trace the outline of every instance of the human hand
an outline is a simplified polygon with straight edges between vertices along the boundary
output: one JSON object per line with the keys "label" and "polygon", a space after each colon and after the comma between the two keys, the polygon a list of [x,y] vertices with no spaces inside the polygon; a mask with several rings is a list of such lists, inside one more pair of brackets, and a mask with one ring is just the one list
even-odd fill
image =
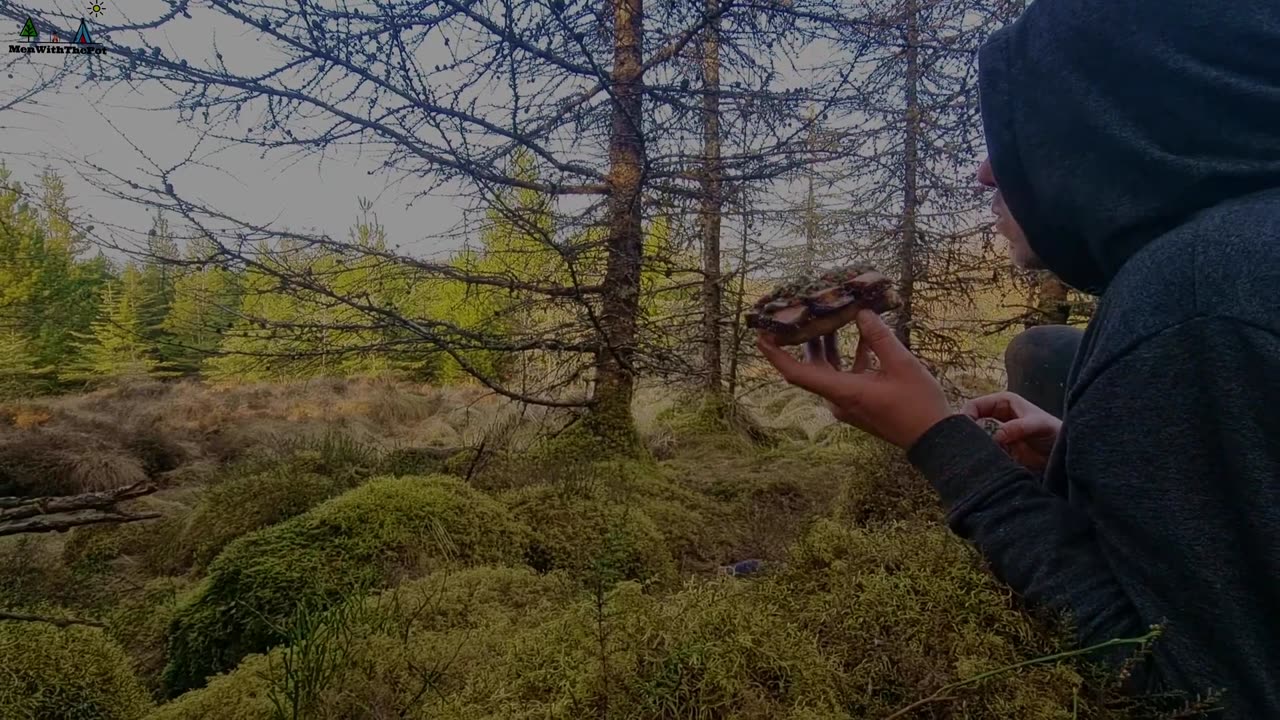
{"label": "human hand", "polygon": [[[834,334],[807,345],[805,362],[798,360],[778,345],[768,333],[758,333],[757,347],[787,382],[822,396],[837,419],[866,431],[902,448],[909,448],[934,424],[954,414],[939,383],[910,351],[904,347],[876,312],[862,309],[855,318],[860,335],[851,371],[842,371]],[[872,367],[873,354],[879,365],[878,369]]]}
{"label": "human hand", "polygon": [[1001,422],[1001,427],[993,436],[994,440],[1017,461],[1032,470],[1041,471],[1047,466],[1050,453],[1060,430],[1061,421],[1024,398],[1012,392],[999,392],[970,400],[963,405],[961,412],[975,420],[990,418]]}

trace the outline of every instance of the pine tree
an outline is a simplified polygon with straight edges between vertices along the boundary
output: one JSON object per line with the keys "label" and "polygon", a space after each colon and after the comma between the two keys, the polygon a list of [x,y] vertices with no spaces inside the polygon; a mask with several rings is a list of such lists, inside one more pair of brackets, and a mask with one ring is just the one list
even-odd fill
{"label": "pine tree", "polygon": [[171,338],[164,328],[164,322],[175,299],[177,282],[180,276],[176,262],[179,258],[178,248],[171,234],[168,221],[158,209],[152,220],[152,226],[148,232],[146,254],[143,263],[141,276],[143,299],[140,314],[145,334],[150,342],[156,346],[161,357],[171,362],[175,353]]}
{"label": "pine tree", "polygon": [[152,376],[165,374],[154,354],[154,348],[148,343],[142,318],[144,295],[141,274],[134,265],[125,267],[118,284],[108,285],[102,296],[100,316],[92,324],[89,332],[76,334],[81,340],[78,356],[74,364],[63,373],[63,379],[75,382],[108,381]]}
{"label": "pine tree", "polygon": [[[203,363],[219,346],[225,331],[232,326],[239,301],[240,290],[237,276],[225,267],[213,266],[197,269],[178,276],[174,282],[173,299],[159,328],[165,333],[166,344],[161,348],[173,371],[186,375],[197,374]],[[187,253],[188,261],[204,257],[198,243],[194,243]]]}
{"label": "pine tree", "polygon": [[99,294],[108,274],[103,260],[77,261],[76,256],[84,242],[71,219],[71,211],[63,183],[56,174],[47,172],[41,178],[41,191],[36,206],[21,200],[26,194],[19,184],[9,182],[11,174],[0,165],[0,328],[8,328],[27,338],[26,351],[34,354],[36,367],[59,368],[70,358],[75,332],[86,332],[96,315]]}
{"label": "pine tree", "polygon": [[48,389],[50,369],[46,367],[40,367],[31,340],[14,329],[0,331],[0,400],[9,400],[42,394]]}

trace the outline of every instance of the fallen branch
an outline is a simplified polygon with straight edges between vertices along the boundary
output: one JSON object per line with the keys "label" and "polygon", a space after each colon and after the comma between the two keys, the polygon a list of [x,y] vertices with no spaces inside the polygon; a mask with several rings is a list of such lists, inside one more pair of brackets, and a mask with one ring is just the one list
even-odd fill
{"label": "fallen branch", "polygon": [[1023,661],[984,672],[972,677],[943,686],[928,697],[918,700],[886,716],[883,720],[896,720],[927,704],[957,699],[956,696],[947,694],[955,690],[978,683],[989,678],[1029,666],[1054,662],[1076,656],[1088,654],[1101,649],[1125,645],[1144,645],[1159,635],[1159,630],[1153,630],[1145,635],[1135,638],[1121,638],[1113,639],[1084,648],[1044,656]]}
{"label": "fallen branch", "polygon": [[67,496],[25,497],[0,497],[0,521],[14,520],[28,517],[88,509],[98,509],[107,508],[118,502],[154,493],[158,488],[150,483],[142,482],[109,490]]}
{"label": "fallen branch", "polygon": [[47,617],[4,611],[0,611],[0,620],[6,620],[32,622],[42,622],[52,624],[59,627],[67,627],[73,625],[82,625],[94,627],[105,627],[102,623],[95,621],[73,618],[61,618]]}
{"label": "fallen branch", "polygon": [[102,510],[90,509],[62,515],[40,515],[19,520],[0,522],[0,536],[28,533],[35,533],[56,531],[60,532],[79,526],[107,522],[115,522],[122,523],[159,518],[162,514],[155,512],[134,513],[116,510]]}

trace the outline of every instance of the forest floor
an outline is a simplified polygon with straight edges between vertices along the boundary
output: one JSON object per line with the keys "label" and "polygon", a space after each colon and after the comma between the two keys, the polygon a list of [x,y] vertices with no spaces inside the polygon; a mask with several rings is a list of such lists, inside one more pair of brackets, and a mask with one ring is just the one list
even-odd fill
{"label": "forest floor", "polygon": [[[11,718],[758,718],[1130,718],[1105,679],[1063,657],[1065,632],[1025,613],[970,548],[947,531],[935,495],[896,450],[836,422],[810,395],[780,385],[750,395],[741,424],[714,422],[684,396],[655,387],[641,390],[633,408],[643,447],[631,458],[603,458],[570,429],[565,412],[521,408],[474,388],[438,388],[367,379],[228,386],[150,382],[0,406],[0,495],[70,494],[150,481],[161,488],[129,506],[160,513],[159,519],[0,539],[0,610],[94,625],[0,620],[0,720]],[[736,576],[724,566],[760,559],[758,572]]]}

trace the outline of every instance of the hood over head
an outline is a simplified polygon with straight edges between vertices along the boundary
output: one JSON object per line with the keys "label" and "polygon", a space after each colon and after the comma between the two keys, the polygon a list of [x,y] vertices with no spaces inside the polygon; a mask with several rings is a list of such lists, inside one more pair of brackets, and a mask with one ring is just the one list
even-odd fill
{"label": "hood over head", "polygon": [[1076,288],[1100,295],[1127,259],[1148,243],[1198,212],[1227,200],[1280,187],[1280,0],[1035,0],[1016,22],[995,32],[979,51],[981,113],[993,172],[1010,211],[1026,233],[1030,246],[1050,270]]}

